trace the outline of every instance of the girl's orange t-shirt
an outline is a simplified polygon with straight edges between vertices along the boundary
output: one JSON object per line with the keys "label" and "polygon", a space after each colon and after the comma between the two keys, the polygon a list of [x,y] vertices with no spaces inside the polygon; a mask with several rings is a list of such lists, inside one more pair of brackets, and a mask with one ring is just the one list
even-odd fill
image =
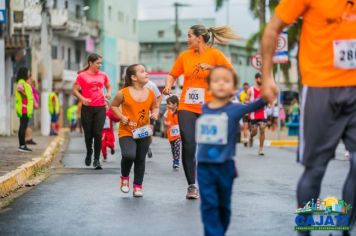
{"label": "girl's orange t-shirt", "polygon": [[208,85],[206,79],[209,74],[210,70],[208,69],[203,69],[198,65],[203,64],[207,64],[211,66],[224,66],[232,69],[232,65],[228,61],[222,52],[217,49],[213,48],[209,48],[201,54],[197,54],[194,50],[190,49],[185,51],[180,54],[170,72],[170,73],[176,80],[179,76],[184,75],[184,80],[182,92],[180,99],[178,110],[185,110],[200,114],[202,113],[202,105],[207,102],[211,101],[211,96],[208,90]]}
{"label": "girl's orange t-shirt", "polygon": [[178,121],[178,114],[177,110],[174,114],[172,111],[168,110],[167,112],[165,121],[169,123],[169,124],[166,131],[167,133],[167,137],[169,141],[173,141],[179,139],[180,137],[180,135],[172,135],[171,129],[177,128],[179,124]]}
{"label": "girl's orange t-shirt", "polygon": [[134,100],[130,93],[129,86],[121,90],[123,94],[124,99],[121,105],[121,111],[124,116],[128,117],[129,123],[124,126],[121,122],[119,125],[119,137],[128,137],[126,136],[132,137],[132,130],[150,124],[149,113],[154,102],[155,97],[153,91],[146,88],[149,92],[149,94],[146,100],[142,102],[137,102],[139,101]]}

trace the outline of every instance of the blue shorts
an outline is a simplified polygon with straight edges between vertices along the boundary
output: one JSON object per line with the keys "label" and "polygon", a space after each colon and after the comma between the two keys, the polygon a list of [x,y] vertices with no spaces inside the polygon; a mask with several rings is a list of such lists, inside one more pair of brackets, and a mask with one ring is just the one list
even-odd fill
{"label": "blue shorts", "polygon": [[51,114],[51,121],[52,123],[56,123],[58,120],[58,115],[54,114]]}

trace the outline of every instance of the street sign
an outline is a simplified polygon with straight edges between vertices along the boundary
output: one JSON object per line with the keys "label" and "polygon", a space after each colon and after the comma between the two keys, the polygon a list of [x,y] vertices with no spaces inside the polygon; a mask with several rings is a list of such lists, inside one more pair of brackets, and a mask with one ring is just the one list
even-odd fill
{"label": "street sign", "polygon": [[0,0],[0,24],[2,23],[6,23],[6,9],[5,0]]}
{"label": "street sign", "polygon": [[262,66],[262,57],[260,53],[258,53],[256,54],[251,56],[250,59],[250,63],[255,69],[260,70],[261,70]]}
{"label": "street sign", "polygon": [[285,31],[283,31],[279,36],[278,38],[276,47],[275,54],[273,58],[273,62],[276,64],[283,64],[288,63],[288,33]]}

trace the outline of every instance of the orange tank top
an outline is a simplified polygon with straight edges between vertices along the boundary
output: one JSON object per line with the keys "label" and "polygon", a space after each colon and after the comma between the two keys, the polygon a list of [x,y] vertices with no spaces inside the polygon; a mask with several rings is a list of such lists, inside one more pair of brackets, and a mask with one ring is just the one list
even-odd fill
{"label": "orange tank top", "polygon": [[179,130],[178,114],[177,110],[175,113],[170,112],[172,111],[167,111],[166,119],[167,120],[165,121],[170,123],[167,128],[167,137],[169,141],[173,141],[180,138],[180,132],[176,132],[177,128]]}
{"label": "orange tank top", "polygon": [[154,102],[154,92],[148,89],[149,93],[147,98],[145,101],[141,102],[136,101],[131,95],[128,87],[121,90],[123,94],[123,101],[121,107],[122,114],[129,118],[129,124],[123,125],[120,122],[119,129],[119,138],[123,137],[132,136],[132,130],[150,124],[149,113]]}

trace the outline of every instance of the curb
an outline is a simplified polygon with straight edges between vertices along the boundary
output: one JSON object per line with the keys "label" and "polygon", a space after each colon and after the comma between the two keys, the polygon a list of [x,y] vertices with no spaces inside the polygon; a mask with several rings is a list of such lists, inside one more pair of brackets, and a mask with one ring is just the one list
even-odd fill
{"label": "curb", "polygon": [[294,147],[298,146],[299,143],[298,140],[265,140],[265,146],[274,147]]}
{"label": "curb", "polygon": [[23,186],[32,175],[39,169],[50,165],[50,164],[55,158],[60,149],[64,143],[66,136],[68,132],[68,129],[61,129],[59,134],[49,145],[41,155],[40,157],[34,158],[30,161],[22,165],[16,169],[0,177],[0,198],[6,197],[11,192]]}

